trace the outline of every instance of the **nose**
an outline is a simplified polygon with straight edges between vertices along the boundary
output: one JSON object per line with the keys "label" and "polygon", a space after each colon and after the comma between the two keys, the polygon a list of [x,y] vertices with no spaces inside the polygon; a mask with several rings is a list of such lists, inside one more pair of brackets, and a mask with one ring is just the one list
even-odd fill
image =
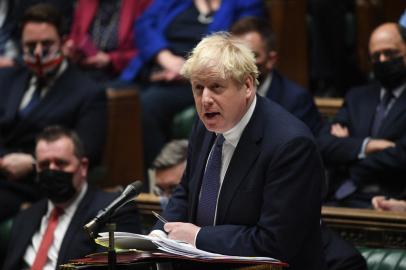
{"label": "nose", "polygon": [[34,53],[34,55],[38,55],[41,56],[43,51],[43,47],[41,43],[39,42],[37,42],[35,46]]}
{"label": "nose", "polygon": [[48,169],[51,170],[57,170],[58,168],[58,167],[55,162],[50,162],[49,165]]}
{"label": "nose", "polygon": [[206,87],[205,87],[202,92],[202,100],[203,104],[211,104],[213,100],[212,101],[211,91]]}
{"label": "nose", "polygon": [[388,58],[385,53],[380,53],[379,57],[379,61],[382,62],[384,62],[388,60]]}

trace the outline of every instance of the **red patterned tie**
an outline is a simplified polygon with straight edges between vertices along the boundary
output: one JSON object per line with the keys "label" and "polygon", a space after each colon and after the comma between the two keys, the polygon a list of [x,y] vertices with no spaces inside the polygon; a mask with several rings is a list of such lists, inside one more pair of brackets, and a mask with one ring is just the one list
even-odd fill
{"label": "red patterned tie", "polygon": [[62,213],[62,209],[55,207],[52,211],[49,218],[47,227],[45,233],[43,237],[37,254],[33,264],[31,270],[42,270],[45,265],[47,261],[48,253],[48,251],[53,242],[54,237],[54,233],[58,223],[58,219],[61,213]]}

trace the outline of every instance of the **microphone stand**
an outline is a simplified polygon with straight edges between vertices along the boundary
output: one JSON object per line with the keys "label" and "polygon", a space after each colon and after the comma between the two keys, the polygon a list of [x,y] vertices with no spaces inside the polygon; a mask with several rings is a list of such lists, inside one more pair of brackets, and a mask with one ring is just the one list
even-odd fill
{"label": "microphone stand", "polygon": [[116,266],[117,258],[115,248],[115,244],[114,233],[116,229],[116,223],[110,222],[109,221],[106,225],[106,227],[108,231],[109,237],[108,256],[108,269],[111,270],[116,270]]}

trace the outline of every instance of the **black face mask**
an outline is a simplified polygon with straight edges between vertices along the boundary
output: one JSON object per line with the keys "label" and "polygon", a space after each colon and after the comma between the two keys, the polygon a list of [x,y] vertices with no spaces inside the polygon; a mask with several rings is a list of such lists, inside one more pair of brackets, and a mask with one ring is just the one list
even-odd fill
{"label": "black face mask", "polygon": [[377,62],[373,63],[373,70],[375,77],[382,85],[385,89],[392,90],[399,86],[406,81],[406,66],[404,62],[403,57],[399,57],[383,62]]}
{"label": "black face mask", "polygon": [[40,188],[44,195],[54,203],[58,204],[59,203],[64,203],[68,201],[73,198],[76,193],[76,189],[73,185],[73,173],[70,173],[57,170],[51,170],[47,169],[38,173],[37,178],[38,184]]}

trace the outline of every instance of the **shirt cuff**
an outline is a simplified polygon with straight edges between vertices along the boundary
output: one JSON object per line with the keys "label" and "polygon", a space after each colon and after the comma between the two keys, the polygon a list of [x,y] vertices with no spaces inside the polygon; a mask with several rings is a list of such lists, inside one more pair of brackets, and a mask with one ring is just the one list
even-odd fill
{"label": "shirt cuff", "polygon": [[196,246],[196,242],[199,231],[200,233],[201,228],[199,228],[196,233],[195,238],[194,236],[194,240],[192,244],[195,248]]}
{"label": "shirt cuff", "polygon": [[362,144],[361,150],[360,151],[358,155],[358,159],[362,159],[366,158],[366,154],[365,152],[366,146],[370,140],[370,137],[366,137],[368,138],[365,138]]}

